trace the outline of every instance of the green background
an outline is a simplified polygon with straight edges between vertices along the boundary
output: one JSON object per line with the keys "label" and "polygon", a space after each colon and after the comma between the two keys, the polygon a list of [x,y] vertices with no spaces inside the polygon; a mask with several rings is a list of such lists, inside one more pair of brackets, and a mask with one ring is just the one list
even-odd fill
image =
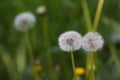
{"label": "green background", "polygon": [[[15,16],[20,13],[23,12],[29,11],[33,13],[35,15],[36,19],[36,23],[33,29],[29,30],[29,34],[30,40],[32,44],[34,56],[35,61],[37,59],[41,60],[40,61],[40,65],[42,66],[42,70],[39,74],[43,80],[50,80],[47,73],[48,68],[47,68],[46,48],[44,47],[44,43],[49,43],[50,45],[49,49],[47,49],[51,52],[53,63],[53,67],[54,71],[50,74],[54,74],[56,77],[57,75],[58,80],[72,80],[73,75],[72,70],[70,55],[69,53],[64,52],[59,49],[58,42],[58,38],[60,34],[66,31],[73,30],[80,32],[83,36],[87,33],[87,29],[85,20],[83,10],[81,3],[81,0],[0,0],[0,45],[5,48],[3,49],[6,53],[12,60],[12,64],[11,75],[9,75],[9,74],[2,58],[3,55],[0,55],[0,80],[10,80],[11,76],[15,77],[16,75],[12,69],[17,72],[17,65],[16,61],[17,62],[16,58],[20,58],[21,60],[26,61],[25,66],[22,70],[19,80],[33,80],[30,75],[31,73],[29,69],[30,65],[28,56],[23,39],[23,37],[24,33],[16,30],[13,24]],[[96,79],[94,80],[119,80],[120,78],[120,38],[119,33],[120,35],[120,0],[105,0],[103,7],[101,16],[97,31],[102,35],[105,41],[105,43],[103,49],[96,54],[98,59],[96,62],[97,66],[96,67]],[[82,49],[74,53],[76,66],[80,66],[85,68],[86,52]],[[96,11],[98,0],[87,0],[90,12],[90,15],[93,23],[94,16]],[[36,13],[36,8],[42,5],[46,6],[47,12],[43,15],[40,15]],[[43,27],[44,23],[43,18],[44,16],[48,19],[45,23],[46,25],[47,23],[47,30],[49,31],[45,31]],[[48,39],[47,42],[44,38],[44,33],[48,33],[47,37]],[[61,69],[58,71],[56,71],[56,67],[58,67]],[[85,74],[80,77],[84,80]],[[10,67],[11,65],[8,61],[8,67]],[[21,56],[21,58],[19,54],[23,55]],[[7,57],[5,58],[9,61]]]}

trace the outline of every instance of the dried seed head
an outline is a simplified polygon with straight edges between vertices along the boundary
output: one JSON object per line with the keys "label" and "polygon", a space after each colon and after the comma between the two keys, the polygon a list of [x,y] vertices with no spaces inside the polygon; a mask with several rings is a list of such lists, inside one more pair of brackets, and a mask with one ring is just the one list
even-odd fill
{"label": "dried seed head", "polygon": [[36,10],[37,14],[44,14],[46,11],[46,7],[44,6],[39,6]]}
{"label": "dried seed head", "polygon": [[23,12],[25,13],[21,13],[16,16],[14,21],[14,25],[17,30],[22,31],[26,31],[34,26],[35,21],[35,17],[32,13],[28,12]]}
{"label": "dried seed head", "polygon": [[83,42],[82,47],[85,51],[92,52],[94,52],[101,49],[103,47],[104,41],[102,37],[99,33],[95,32],[88,32],[83,38]]}
{"label": "dried seed head", "polygon": [[66,32],[60,35],[59,40],[58,38],[60,49],[61,47],[61,50],[68,52],[77,50],[81,48],[82,42],[82,38],[80,34],[78,32],[74,31],[70,31]]}

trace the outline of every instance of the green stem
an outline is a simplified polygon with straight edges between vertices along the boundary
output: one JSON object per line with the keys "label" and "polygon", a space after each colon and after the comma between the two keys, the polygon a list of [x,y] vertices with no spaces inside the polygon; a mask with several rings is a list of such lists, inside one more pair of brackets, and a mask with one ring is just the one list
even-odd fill
{"label": "green stem", "polygon": [[91,65],[90,63],[91,69],[91,74],[90,79],[93,80],[94,80],[94,53],[93,52],[89,53],[91,54],[91,61],[90,59]]}
{"label": "green stem", "polygon": [[98,27],[98,23],[100,18],[101,13],[104,1],[105,0],[99,0],[98,6],[96,12],[93,24],[94,31],[96,31],[97,27]]}
{"label": "green stem", "polygon": [[89,52],[87,55],[86,68],[86,80],[94,80],[94,68],[95,70],[94,66],[95,68],[94,57],[94,53],[93,52]]}
{"label": "green stem", "polygon": [[83,9],[86,22],[88,31],[91,31],[92,29],[92,24],[90,16],[89,10],[86,0],[81,0]]}
{"label": "green stem", "polygon": [[28,32],[25,32],[24,34],[26,46],[28,50],[30,62],[32,67],[33,77],[36,79],[34,80],[39,80],[39,77],[38,76],[33,69],[34,67],[34,59],[32,47],[30,41]]}
{"label": "green stem", "polygon": [[[92,31],[92,24],[90,16],[90,14],[87,2],[86,0],[81,0],[83,9],[86,22],[88,31]],[[90,76],[90,65],[91,67],[90,63],[91,65],[90,58],[90,54],[92,53],[88,53],[87,55],[86,62],[86,80],[89,80]]]}
{"label": "green stem", "polygon": [[77,79],[75,71],[75,67],[74,58],[73,51],[71,51],[71,57],[72,65],[74,76],[74,80],[78,80]]}
{"label": "green stem", "polygon": [[77,80],[82,80],[80,76],[77,76]]}
{"label": "green stem", "polygon": [[[54,80],[55,76],[53,76],[53,66],[52,57],[50,49],[50,45],[48,33],[48,27],[47,18],[45,14],[44,16],[42,16],[43,30],[44,44],[44,46],[46,50],[45,49],[46,53],[46,56],[48,69],[49,77],[52,79],[50,80]],[[56,78],[56,80],[57,80],[57,79]]]}
{"label": "green stem", "polygon": [[[92,26],[90,15],[88,6],[86,0],[81,0],[83,9],[86,22],[88,31],[96,31],[97,29],[98,24],[101,12],[104,1],[105,0],[99,0],[99,2],[96,13],[93,24]],[[93,53],[89,53],[87,54],[86,67],[86,80],[90,80],[88,79],[94,80],[94,67],[93,69],[94,65],[94,59],[93,61],[94,57],[94,54]],[[93,25],[93,30],[92,28]],[[91,67],[90,69],[88,68]]]}
{"label": "green stem", "polygon": [[26,46],[28,50],[30,62],[33,67],[34,63],[34,60],[32,59],[34,59],[33,54],[32,46],[31,45],[29,40],[29,36],[28,32],[25,32],[24,37],[25,35],[25,40]]}
{"label": "green stem", "polygon": [[90,68],[90,53],[87,53],[86,64],[86,80],[90,79],[89,78]]}

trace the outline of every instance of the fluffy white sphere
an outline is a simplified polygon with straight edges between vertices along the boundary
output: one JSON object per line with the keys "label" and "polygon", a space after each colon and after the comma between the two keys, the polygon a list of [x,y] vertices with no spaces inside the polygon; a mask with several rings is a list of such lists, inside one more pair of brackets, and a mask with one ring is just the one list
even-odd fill
{"label": "fluffy white sphere", "polygon": [[82,47],[85,51],[90,52],[94,52],[101,49],[103,47],[104,41],[102,37],[99,33],[95,32],[88,32],[83,38],[83,42]]}
{"label": "fluffy white sphere", "polygon": [[22,31],[26,31],[34,26],[35,20],[36,22],[35,17],[32,13],[28,12],[23,12],[25,13],[21,13],[16,16],[14,21],[14,25],[17,30]]}
{"label": "fluffy white sphere", "polygon": [[58,38],[60,49],[61,47],[61,50],[68,52],[77,50],[81,48],[82,42],[82,37],[78,32],[74,31],[69,31],[67,32],[66,32],[60,35],[59,40]]}
{"label": "fluffy white sphere", "polygon": [[44,14],[46,11],[46,7],[44,6],[39,6],[36,10],[37,13],[40,14]]}

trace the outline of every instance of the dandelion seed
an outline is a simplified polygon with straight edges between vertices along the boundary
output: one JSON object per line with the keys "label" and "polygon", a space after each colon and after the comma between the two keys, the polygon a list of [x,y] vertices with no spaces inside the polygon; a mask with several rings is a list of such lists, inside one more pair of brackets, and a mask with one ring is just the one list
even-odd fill
{"label": "dandelion seed", "polygon": [[36,10],[37,14],[44,14],[46,11],[46,7],[44,6],[39,6]]}
{"label": "dandelion seed", "polygon": [[68,52],[77,50],[81,48],[82,42],[82,37],[78,32],[74,31],[70,31],[66,32],[60,35],[59,39],[58,42],[59,40],[59,45],[61,49],[62,50]]}
{"label": "dandelion seed", "polygon": [[89,52],[94,52],[101,49],[103,47],[104,41],[102,37],[99,33],[95,32],[88,32],[83,38],[83,44],[82,45],[83,49]]}
{"label": "dandelion seed", "polygon": [[23,12],[25,13],[21,13],[16,16],[14,21],[14,25],[17,30],[22,31],[26,31],[34,26],[35,21],[35,17],[32,13],[28,12]]}

